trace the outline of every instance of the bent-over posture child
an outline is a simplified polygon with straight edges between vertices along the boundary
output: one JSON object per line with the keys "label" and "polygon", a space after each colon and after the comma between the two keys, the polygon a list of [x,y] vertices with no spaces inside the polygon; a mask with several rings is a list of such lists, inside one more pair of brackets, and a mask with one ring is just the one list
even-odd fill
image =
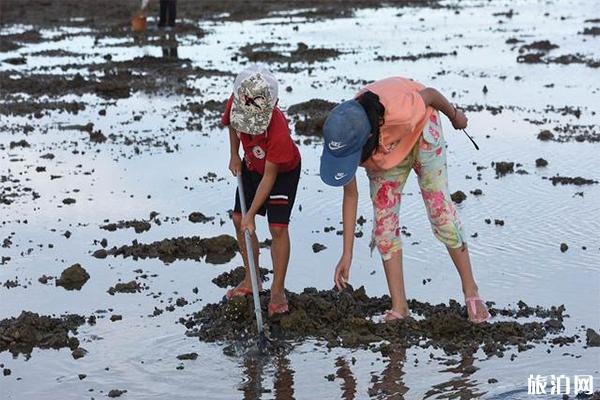
{"label": "bent-over posture child", "polygon": [[[259,253],[258,239],[255,233],[255,216],[266,214],[272,239],[271,252],[274,274],[268,311],[269,316],[289,311],[284,291],[286,274],[290,253],[290,243],[288,226],[296,195],[300,174],[301,157],[298,149],[291,137],[286,118],[277,106],[278,96],[278,84],[274,76],[264,66],[254,65],[241,72],[235,79],[233,93],[227,103],[222,119],[224,125],[229,126],[230,154],[229,168],[235,177],[241,173],[246,204],[250,206],[242,219],[239,192],[236,195],[233,219],[246,270],[245,279],[235,288],[228,291],[226,297],[230,298],[252,294],[252,289],[244,237],[245,229],[251,233],[254,258],[254,264],[258,269]],[[239,146],[241,142],[244,152],[243,163],[239,155]],[[259,278],[259,291],[263,284]]]}

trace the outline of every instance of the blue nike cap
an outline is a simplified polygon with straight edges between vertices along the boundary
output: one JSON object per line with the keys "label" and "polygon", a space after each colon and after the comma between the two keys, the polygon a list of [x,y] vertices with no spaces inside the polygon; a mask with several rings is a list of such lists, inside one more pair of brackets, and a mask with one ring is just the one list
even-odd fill
{"label": "blue nike cap", "polygon": [[324,140],[320,168],[320,176],[324,183],[331,186],[344,186],[352,180],[361,161],[362,149],[371,133],[371,126],[367,115],[363,107],[355,100],[348,100],[337,105],[329,114],[323,126],[323,134]]}

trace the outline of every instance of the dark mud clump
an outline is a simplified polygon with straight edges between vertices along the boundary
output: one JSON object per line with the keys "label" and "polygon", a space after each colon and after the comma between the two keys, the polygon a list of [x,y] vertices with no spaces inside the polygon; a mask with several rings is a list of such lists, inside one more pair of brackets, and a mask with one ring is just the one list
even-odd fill
{"label": "dark mud clump", "polygon": [[425,59],[440,58],[451,56],[457,56],[456,50],[451,52],[428,52],[414,55],[412,54],[401,56],[397,55],[387,56],[379,55],[374,59],[377,61],[386,61],[386,62],[403,60],[404,61],[416,61],[421,59]]}
{"label": "dark mud clump", "polygon": [[322,251],[328,248],[324,245],[319,243],[313,243],[312,247],[312,251],[315,253],[321,252]]}
{"label": "dark mud clump", "polygon": [[289,64],[296,63],[306,63],[311,64],[316,62],[320,62],[337,57],[342,53],[338,49],[320,48],[309,48],[309,46],[301,42],[297,44],[297,48],[291,51],[281,52],[273,50],[277,44],[272,42],[261,42],[263,43],[249,44],[240,48],[240,55],[251,62],[274,63],[285,63]]}
{"label": "dark mud clump", "polygon": [[107,396],[110,398],[117,398],[121,396],[126,393],[127,393],[127,390],[111,389],[113,390],[110,390]]}
{"label": "dark mud clump", "polygon": [[538,134],[537,138],[542,141],[546,141],[553,140],[555,136],[554,135],[551,131],[547,130],[543,130]]}
{"label": "dark mud clump", "polygon": [[56,286],[61,286],[68,290],[80,290],[87,281],[89,280],[90,276],[84,268],[79,264],[75,264],[65,269],[62,273],[60,277],[55,281]]}
{"label": "dark mud clump", "polygon": [[590,328],[588,328],[586,332],[586,342],[587,346],[592,347],[600,347],[600,336],[597,332]]}
{"label": "dark mud clump", "polygon": [[459,190],[451,194],[451,198],[454,203],[459,204],[463,202],[467,197],[465,193]]}
{"label": "dark mud clump", "polygon": [[116,293],[136,293],[141,291],[142,290],[142,286],[138,282],[134,281],[129,281],[131,282],[123,283],[117,283],[114,287],[110,287],[107,292],[111,295],[113,295]]}
{"label": "dark mud clump", "polygon": [[288,108],[287,113],[292,117],[295,122],[295,130],[296,134],[304,136],[322,136],[322,128],[330,110],[334,108],[337,104],[332,102],[320,99],[314,99],[293,105]]}
{"label": "dark mud clump", "polygon": [[100,226],[101,229],[113,232],[117,230],[117,229],[121,229],[134,228],[136,233],[142,233],[151,229],[151,225],[149,221],[141,220],[131,220],[129,221],[120,221],[117,223],[111,223]]}
{"label": "dark mud clump", "polygon": [[[287,292],[290,313],[276,316],[267,320],[268,330],[272,338],[299,341],[310,338],[326,341],[329,347],[339,346],[357,348],[372,348],[384,351],[388,344],[380,344],[384,341],[408,347],[415,346],[440,348],[449,354],[472,354],[480,348],[488,355],[501,355],[510,347],[516,347],[521,351],[531,348],[534,343],[543,343],[548,336],[560,333],[564,328],[562,323],[564,307],[547,310],[545,319],[539,308],[528,308],[531,314],[540,315],[545,321],[519,322],[517,316],[513,319],[475,325],[467,320],[465,307],[452,299],[448,305],[443,304],[433,305],[412,300],[408,302],[412,315],[422,317],[418,320],[410,318],[392,323],[378,323],[371,318],[382,315],[392,305],[389,296],[369,297],[362,286],[356,290],[350,288],[340,293],[334,290],[320,291],[309,287],[299,294]],[[207,305],[187,320],[180,320],[189,330],[187,334],[208,342],[223,341],[240,341],[254,336],[254,315],[252,301],[249,297],[240,297],[228,302]],[[490,308],[491,315],[515,315],[516,311]],[[269,300],[269,293],[264,291],[261,295],[261,306],[266,315],[266,307]]]}
{"label": "dark mud clump", "polygon": [[190,222],[195,223],[206,223],[214,220],[216,218],[214,217],[208,217],[203,214],[204,213],[198,212],[193,212],[189,214],[188,219]]}
{"label": "dark mud clump", "polygon": [[166,239],[148,244],[144,244],[134,240],[131,245],[126,245],[119,247],[115,247],[98,255],[97,257],[107,255],[131,257],[135,260],[140,259],[153,258],[157,258],[166,263],[170,263],[176,260],[187,260],[189,259],[199,261],[205,257],[205,261],[209,263],[218,264],[229,262],[235,255],[238,250],[237,240],[229,235],[222,235],[211,238],[189,237],[182,237]]}
{"label": "dark mud clump", "polygon": [[49,316],[40,316],[39,314],[26,311],[23,311],[19,317],[5,319],[0,321],[0,352],[7,350],[16,356],[20,353],[26,354],[30,354],[33,348],[52,348],[57,349],[67,347],[73,350],[79,347],[79,342],[77,338],[69,336],[69,332],[76,333],[76,329],[85,322],[85,318],[78,315],[67,315],[60,318],[56,318]]}
{"label": "dark mud clump", "polygon": [[514,169],[515,163],[513,162],[508,162],[500,161],[502,162],[498,162],[492,163],[495,168],[497,178],[498,177],[505,176],[505,175],[510,173],[514,173]]}
{"label": "dark mud clump", "polygon": [[[216,285],[221,288],[231,287],[235,287],[242,282],[245,276],[245,269],[242,265],[228,272],[225,272],[212,279],[212,282]],[[260,277],[263,282],[268,280],[267,276],[270,272],[268,269],[260,267],[259,270]]]}
{"label": "dark mud clump", "polygon": [[176,358],[179,360],[195,360],[198,358],[198,354],[195,352],[191,352],[193,353],[189,353],[178,355]]}
{"label": "dark mud clump", "polygon": [[543,158],[539,158],[535,160],[536,167],[546,167],[548,165],[548,161]]}
{"label": "dark mud clump", "polygon": [[574,185],[578,186],[587,185],[598,184],[598,181],[592,179],[588,179],[581,177],[566,177],[557,175],[550,178],[549,179],[552,183],[555,186],[559,184],[564,185]]}

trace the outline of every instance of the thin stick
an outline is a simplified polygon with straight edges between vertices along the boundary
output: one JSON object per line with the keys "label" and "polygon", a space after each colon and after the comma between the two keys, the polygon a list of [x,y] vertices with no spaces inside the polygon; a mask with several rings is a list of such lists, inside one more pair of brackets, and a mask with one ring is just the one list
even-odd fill
{"label": "thin stick", "polygon": [[[247,257],[249,265],[252,287],[255,312],[259,337],[263,337],[263,324],[258,287],[258,283],[254,261],[254,257],[252,243],[250,234],[248,230],[245,230],[244,233]],[[247,211],[242,180],[241,174],[237,175],[238,185],[238,192],[240,201],[242,216],[243,218],[245,216]]]}
{"label": "thin stick", "polygon": [[479,151],[479,147],[474,140],[467,132],[465,129],[462,129],[462,130],[470,140],[473,144],[477,151],[478,149]]}

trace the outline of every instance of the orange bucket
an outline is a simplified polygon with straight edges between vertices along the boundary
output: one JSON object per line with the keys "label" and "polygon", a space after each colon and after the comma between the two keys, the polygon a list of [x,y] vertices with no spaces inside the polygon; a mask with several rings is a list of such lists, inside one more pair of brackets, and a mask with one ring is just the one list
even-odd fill
{"label": "orange bucket", "polygon": [[146,18],[145,14],[140,12],[132,17],[131,22],[131,27],[134,32],[138,32],[145,31],[146,29]]}

